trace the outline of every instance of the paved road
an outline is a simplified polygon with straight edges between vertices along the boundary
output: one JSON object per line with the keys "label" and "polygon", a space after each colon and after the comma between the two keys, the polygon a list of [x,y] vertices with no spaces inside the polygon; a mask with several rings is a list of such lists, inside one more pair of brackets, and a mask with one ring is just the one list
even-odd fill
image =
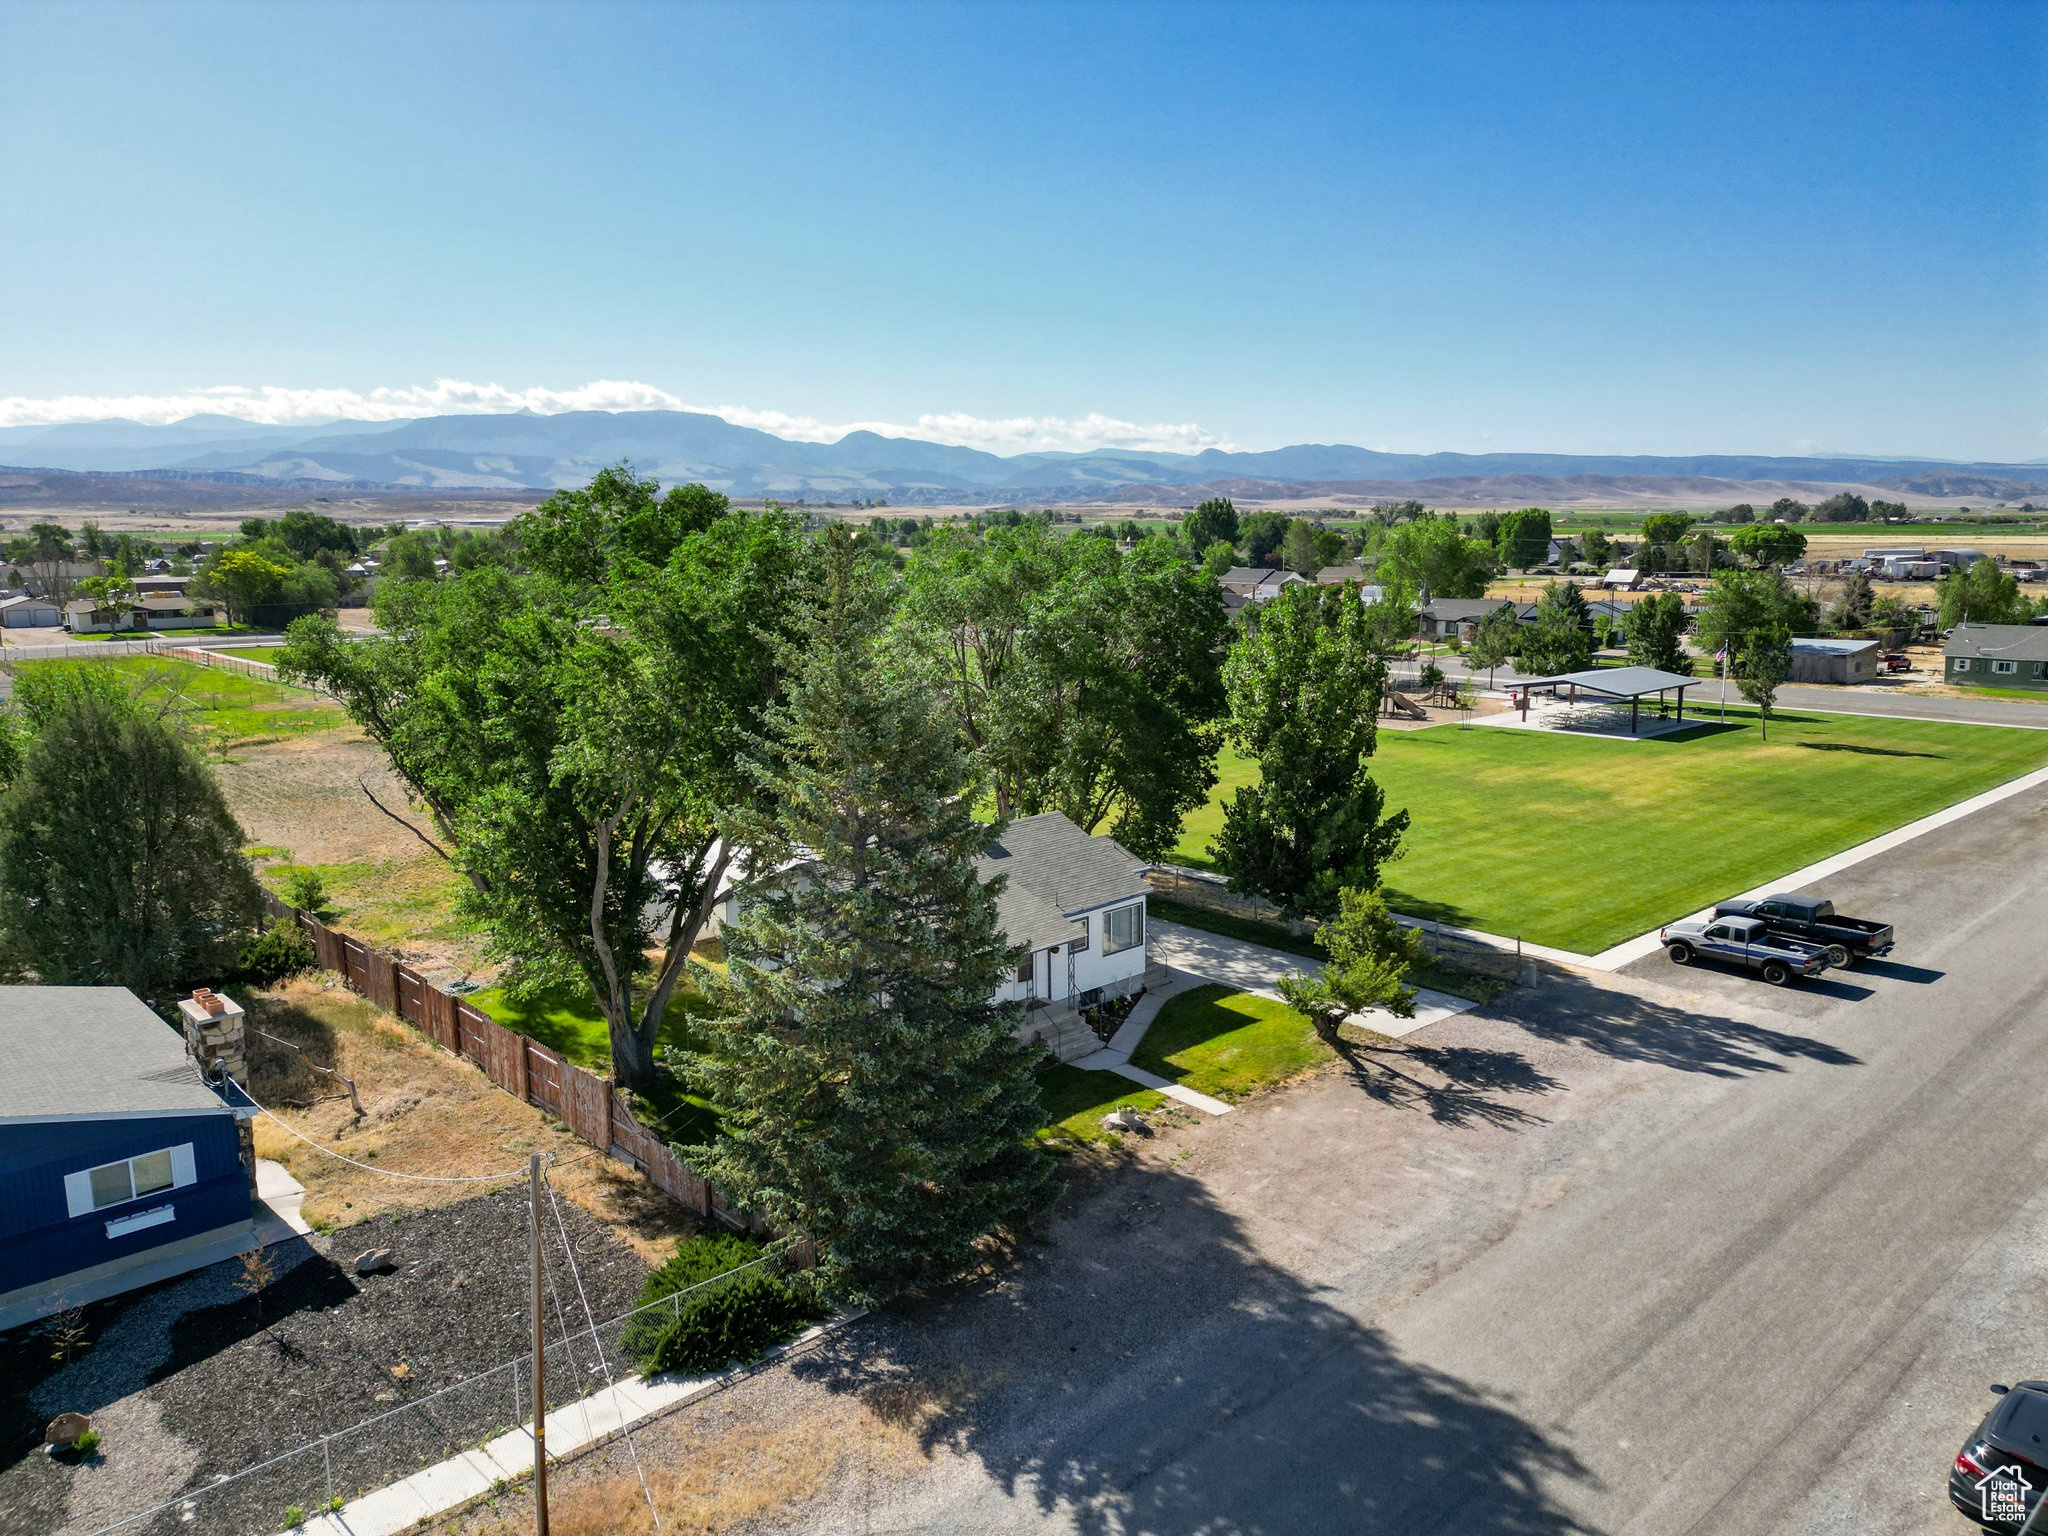
{"label": "paved road", "polygon": [[[1908,692],[1902,687],[1880,686],[1836,687],[1787,685],[1779,690],[1779,708],[1787,710],[1824,710],[1875,715],[1951,720],[1972,723],[2027,726],[2048,729],[2048,696],[2040,703],[2009,699],[1950,697]],[[1709,709],[1720,701],[1721,680],[1702,677],[1689,695],[1689,708]],[[1448,677],[1457,678],[1472,675],[1464,662],[1455,656],[1434,658]],[[1496,686],[1504,685],[1517,675],[1511,667],[1496,671]],[[1729,700],[1733,706],[1741,703],[1740,692],[1730,683]],[[1401,671],[1412,678],[1412,670],[1405,667]]]}
{"label": "paved road", "polygon": [[1946,1466],[1993,1380],[2048,1371],[2048,1127],[2040,1066],[2048,1047],[2048,792],[2029,792],[1847,873],[1834,886],[1843,903],[1899,920],[1898,958],[1811,990],[1787,992],[1654,959],[1610,979],[1561,975],[1319,1079],[1157,1138],[1119,1172],[1072,1199],[1044,1240],[992,1290],[871,1317],[830,1351],[764,1377],[641,1448],[681,1462],[722,1455],[721,1423],[800,1429],[829,1402],[914,1402],[923,1454],[905,1457],[862,1438],[826,1489],[771,1527],[789,1531],[1296,1533],[1608,1532],[1642,1536],[1962,1532],[1941,1493]]}

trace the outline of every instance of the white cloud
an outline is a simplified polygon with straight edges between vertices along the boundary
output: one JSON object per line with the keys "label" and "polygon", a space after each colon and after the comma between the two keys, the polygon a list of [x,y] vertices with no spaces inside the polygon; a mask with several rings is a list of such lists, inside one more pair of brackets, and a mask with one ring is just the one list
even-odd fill
{"label": "white cloud", "polygon": [[223,415],[261,425],[311,424],[340,419],[397,420],[429,415],[503,413],[526,409],[542,414],[592,410],[617,411],[660,409],[699,411],[796,440],[830,442],[854,430],[976,447],[999,453],[1120,448],[1148,451],[1198,452],[1206,448],[1234,449],[1235,444],[1195,423],[1138,423],[1093,412],[1081,417],[1032,416],[989,419],[958,412],[924,413],[911,422],[863,421],[828,423],[813,417],[738,405],[697,406],[658,386],[632,381],[598,380],[573,389],[525,389],[441,378],[429,386],[382,387],[370,390],[227,385],[202,387],[171,395],[0,397],[0,427],[35,426],[118,418],[159,425],[199,414]]}

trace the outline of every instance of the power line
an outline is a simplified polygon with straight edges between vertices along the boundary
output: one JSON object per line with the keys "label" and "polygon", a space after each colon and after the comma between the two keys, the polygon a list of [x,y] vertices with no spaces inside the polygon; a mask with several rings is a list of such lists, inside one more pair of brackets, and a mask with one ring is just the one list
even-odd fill
{"label": "power line", "polygon": [[247,1090],[230,1078],[225,1080],[258,1111],[298,1140],[330,1157],[362,1170],[414,1182],[441,1184],[495,1183],[526,1176],[526,1169],[516,1169],[494,1174],[463,1176],[428,1176],[381,1167],[361,1161],[315,1141],[301,1132],[256,1100]]}

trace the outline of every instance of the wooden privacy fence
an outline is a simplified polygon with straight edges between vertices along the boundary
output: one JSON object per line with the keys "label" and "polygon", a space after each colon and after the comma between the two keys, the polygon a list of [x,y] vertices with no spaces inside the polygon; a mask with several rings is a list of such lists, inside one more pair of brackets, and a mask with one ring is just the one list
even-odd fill
{"label": "wooden privacy fence", "polygon": [[[435,1043],[475,1063],[501,1089],[557,1118],[582,1140],[639,1170],[655,1187],[701,1215],[742,1231],[771,1236],[773,1231],[758,1216],[731,1206],[709,1182],[681,1161],[662,1139],[640,1121],[609,1080],[573,1064],[534,1040],[501,1026],[473,1005],[431,984],[401,963],[266,892],[265,903],[271,916],[296,924],[311,940],[318,966],[337,972],[351,989],[408,1022]],[[807,1265],[807,1251],[797,1262]]]}

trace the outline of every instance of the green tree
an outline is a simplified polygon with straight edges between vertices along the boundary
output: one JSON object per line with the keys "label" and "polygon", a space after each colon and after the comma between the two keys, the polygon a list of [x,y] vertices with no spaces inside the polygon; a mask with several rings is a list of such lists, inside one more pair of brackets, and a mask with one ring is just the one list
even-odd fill
{"label": "green tree", "polygon": [[1845,491],[1836,494],[1817,504],[1811,511],[1812,521],[1846,523],[1867,521],[1871,514],[1871,506],[1858,494]]}
{"label": "green tree", "polygon": [[1234,547],[1239,537],[1239,516],[1233,504],[1228,498],[1211,498],[1200,503],[1182,519],[1181,532],[1191,550],[1206,551],[1217,541]]}
{"label": "green tree", "polygon": [[1285,514],[1273,512],[1258,512],[1241,516],[1239,526],[1239,543],[1248,566],[1264,567],[1273,560],[1294,520]]}
{"label": "green tree", "polygon": [[1592,628],[1590,611],[1576,583],[1554,581],[1547,584],[1536,611],[1534,623],[1520,627],[1517,667],[1525,676],[1553,676],[1584,670],[1592,664]]}
{"label": "green tree", "polygon": [[432,579],[437,573],[437,546],[429,536],[419,531],[409,531],[392,538],[386,548],[384,569],[389,576],[412,580]]}
{"label": "green tree", "polygon": [[1629,611],[1626,627],[1627,650],[1630,663],[1683,675],[1691,675],[1692,664],[1684,649],[1682,637],[1686,620],[1682,602],[1676,593],[1660,593],[1641,598]]}
{"label": "green tree", "polygon": [[244,622],[253,608],[271,601],[294,573],[292,567],[251,549],[223,549],[205,566],[193,585],[200,596],[216,595],[225,600],[231,622]]}
{"label": "green tree", "polygon": [[947,529],[918,551],[907,568],[901,626],[942,676],[952,718],[991,786],[998,815],[1006,817],[1058,810],[1090,832],[1104,826],[1140,857],[1159,858],[1177,839],[1182,818],[1208,798],[1225,705],[1218,659],[1229,627],[1217,586],[1194,565],[1182,540],[1153,538],[1126,552],[1107,539],[1060,537],[1038,522],[984,534]]}
{"label": "green tree", "polygon": [[1766,735],[1776,689],[1790,669],[1792,636],[1816,628],[1815,603],[1796,592],[1782,574],[1774,570],[1725,570],[1717,573],[1704,599],[1695,627],[1700,646],[1722,659],[1739,682],[1744,696],[1759,707]]}
{"label": "green tree", "polygon": [[1501,565],[1525,569],[1545,562],[1553,535],[1551,513],[1540,508],[1524,508],[1503,517],[1497,532]]}
{"label": "green tree", "polygon": [[1791,526],[1774,523],[1753,523],[1738,528],[1728,537],[1728,546],[1735,555],[1760,569],[1789,563],[1802,557],[1806,548],[1806,536]]}
{"label": "green tree", "polygon": [[243,520],[239,529],[243,538],[251,542],[274,540],[300,560],[312,560],[323,550],[351,558],[360,550],[355,530],[332,517],[301,508],[291,510],[275,520],[258,517]]}
{"label": "green tree", "polygon": [[1212,578],[1219,578],[1236,564],[1236,551],[1232,545],[1219,540],[1208,545],[1202,559],[1203,572]]}
{"label": "green tree", "polygon": [[1290,916],[1328,916],[1336,910],[1341,888],[1373,889],[1383,864],[1396,856],[1407,813],[1384,814],[1384,795],[1366,768],[1376,742],[1376,715],[1386,683],[1386,662],[1369,634],[1366,609],[1348,587],[1292,587],[1261,611],[1258,625],[1235,644],[1225,668],[1232,740],[1259,764],[1259,782],[1237,790],[1225,809],[1223,826],[1212,852],[1234,889],[1266,898]]}
{"label": "green tree", "polygon": [[162,1001],[192,983],[219,980],[262,913],[260,892],[241,850],[245,838],[206,767],[170,721],[144,711],[107,685],[109,678],[46,682],[25,709],[32,734],[0,805],[0,964],[51,985],[124,985],[146,999]]}
{"label": "green tree", "polygon": [[1410,970],[1422,959],[1424,940],[1420,929],[1399,923],[1389,911],[1380,892],[1346,888],[1340,892],[1338,916],[1317,932],[1329,958],[1319,974],[1294,973],[1280,979],[1278,989],[1284,1001],[1309,1018],[1317,1034],[1334,1044],[1346,1017],[1370,1009],[1381,1009],[1397,1017],[1412,1017],[1417,994],[1405,983]]}
{"label": "green tree", "polygon": [[732,858],[719,826],[756,791],[737,763],[739,744],[775,691],[774,642],[786,629],[806,546],[792,518],[735,511],[699,486],[667,492],[620,469],[603,471],[588,488],[556,495],[519,521],[528,571],[486,565],[436,582],[386,582],[376,593],[380,637],[347,639],[325,618],[293,623],[280,670],[328,688],[390,757],[395,773],[428,812],[469,884],[464,900],[526,987],[581,981],[608,1021],[614,1074],[625,1086],[645,1092],[658,1078],[653,1046]]}
{"label": "green tree", "polygon": [[1787,524],[1797,523],[1805,519],[1808,513],[1806,505],[1792,498],[1782,497],[1773,503],[1769,510],[1770,516]]}
{"label": "green tree", "polygon": [[784,651],[789,682],[746,760],[764,809],[735,819],[734,835],[750,852],[739,917],[723,930],[727,972],[713,981],[699,1075],[725,1110],[718,1139],[688,1154],[730,1196],[820,1243],[822,1281],[839,1296],[865,1305],[952,1277],[971,1265],[984,1239],[1039,1210],[1052,1192],[1049,1160],[1031,1141],[1040,1117],[1033,1051],[1017,1035],[1021,1004],[991,1002],[1017,964],[997,918],[997,884],[981,884],[975,863],[1001,829],[974,817],[979,791],[934,679],[919,659],[888,639],[886,604],[843,528],[827,530],[818,589],[802,626],[810,643]]}
{"label": "green tree", "polygon": [[1520,626],[1513,605],[1504,604],[1476,625],[1473,638],[1466,648],[1466,661],[1472,667],[1485,666],[1488,672],[1488,689],[1492,688],[1497,668],[1509,662],[1520,646]]}
{"label": "green tree", "polygon": [[1938,585],[1939,625],[1944,631],[1964,622],[1991,623],[2024,623],[2031,612],[2029,603],[2022,597],[2016,577],[2000,568],[1995,560],[1985,557],[1944,577]]}
{"label": "green tree", "polygon": [[1691,515],[1679,513],[1654,513],[1644,518],[1641,526],[1643,540],[1646,544],[1662,547],[1674,547],[1680,544],[1696,521]]}
{"label": "green tree", "polygon": [[1306,522],[1297,519],[1291,522],[1280,546],[1280,559],[1284,568],[1311,576],[1320,568],[1314,531]]}
{"label": "green tree", "polygon": [[1768,740],[1768,721],[1774,712],[1777,689],[1789,672],[1791,663],[1791,631],[1781,626],[1766,626],[1748,632],[1732,653],[1731,664],[1741,694],[1758,709],[1762,739]]}
{"label": "green tree", "polygon": [[1479,541],[1463,535],[1455,518],[1424,515],[1376,535],[1368,547],[1377,560],[1377,571],[1381,581],[1405,581],[1426,598],[1475,598],[1483,596],[1493,570],[1492,551]]}
{"label": "green tree", "polygon": [[1860,630],[1871,626],[1876,595],[1867,571],[1853,571],[1844,583],[1839,596],[1827,615],[1830,626],[1838,630]]}
{"label": "green tree", "polygon": [[1756,515],[1754,507],[1746,503],[1739,503],[1730,507],[1720,514],[1720,520],[1731,525],[1749,524],[1755,521]]}
{"label": "green tree", "polygon": [[1872,604],[1869,622],[1871,627],[1888,631],[1895,636],[1901,634],[1909,635],[1918,630],[1922,621],[1920,611],[1904,599],[1895,595],[1878,596]]}

